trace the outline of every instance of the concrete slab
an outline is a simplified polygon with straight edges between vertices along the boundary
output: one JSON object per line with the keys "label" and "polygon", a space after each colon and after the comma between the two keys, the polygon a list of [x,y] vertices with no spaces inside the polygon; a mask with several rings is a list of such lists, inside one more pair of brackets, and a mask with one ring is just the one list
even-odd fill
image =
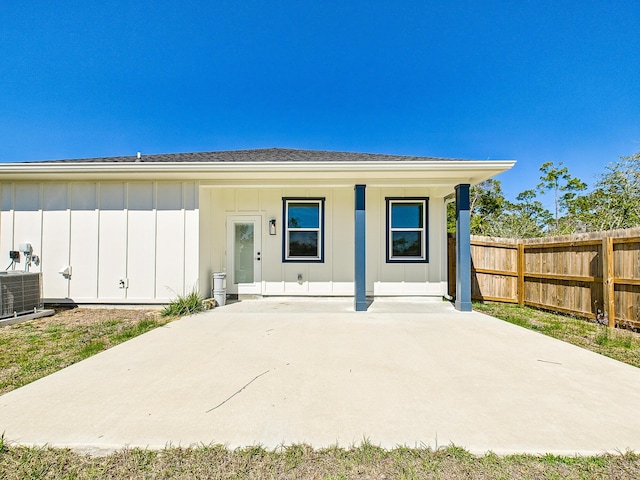
{"label": "concrete slab", "polygon": [[52,316],[56,311],[52,309],[42,309],[36,311],[32,313],[17,315],[13,317],[2,319],[0,321],[0,328],[6,326],[12,325],[48,316]]}
{"label": "concrete slab", "polygon": [[316,447],[358,444],[365,438],[384,447],[457,444],[473,452],[587,454],[640,449],[640,369],[616,361],[475,312],[456,312],[448,302],[395,302],[374,302],[368,312],[353,313],[350,298],[318,302],[244,301],[172,323],[0,397],[0,429],[9,441],[24,444],[66,446],[92,452],[107,452],[127,445],[162,449],[166,444],[182,445],[222,443],[232,447],[259,444],[269,447],[304,442]]}

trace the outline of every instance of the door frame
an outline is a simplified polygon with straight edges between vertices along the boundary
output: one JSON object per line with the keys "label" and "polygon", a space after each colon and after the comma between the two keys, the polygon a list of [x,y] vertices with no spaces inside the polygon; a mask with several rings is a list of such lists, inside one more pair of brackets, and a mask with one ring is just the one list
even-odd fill
{"label": "door frame", "polygon": [[[226,254],[227,276],[227,293],[232,294],[262,295],[262,245],[263,241],[262,236],[262,216],[259,212],[251,214],[228,214],[226,217]],[[234,236],[235,230],[232,226],[236,223],[244,223],[253,222],[254,226],[254,282],[250,284],[246,283],[242,284],[236,284],[234,278],[235,240]]]}

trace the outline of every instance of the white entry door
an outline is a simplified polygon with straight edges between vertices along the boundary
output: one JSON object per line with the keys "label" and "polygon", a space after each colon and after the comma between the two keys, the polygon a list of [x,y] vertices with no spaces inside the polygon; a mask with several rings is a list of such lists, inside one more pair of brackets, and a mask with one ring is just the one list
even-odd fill
{"label": "white entry door", "polygon": [[261,230],[262,220],[261,216],[227,216],[227,292],[234,294],[262,294],[261,281]]}

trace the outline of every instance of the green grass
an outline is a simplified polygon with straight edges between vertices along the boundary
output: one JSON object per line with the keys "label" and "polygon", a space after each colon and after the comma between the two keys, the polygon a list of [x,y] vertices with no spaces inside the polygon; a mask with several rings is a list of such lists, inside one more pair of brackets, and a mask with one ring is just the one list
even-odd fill
{"label": "green grass", "polygon": [[205,310],[204,298],[194,289],[192,292],[184,296],[180,295],[169,304],[160,312],[163,317],[170,317],[191,315]]}
{"label": "green grass", "polygon": [[590,350],[640,368],[640,333],[623,329],[611,329],[606,326],[583,319],[511,304],[491,303],[474,303],[474,309],[506,321],[544,334]]}
{"label": "green grass", "polygon": [[515,455],[501,457],[492,453],[476,456],[457,446],[436,449],[399,447],[391,450],[385,450],[367,442],[347,449],[336,447],[314,449],[306,445],[293,445],[271,450],[256,446],[233,450],[220,445],[208,445],[189,448],[169,447],[159,451],[136,449],[124,449],[104,457],[89,457],[66,449],[11,447],[0,441],[0,478],[10,480],[27,478],[114,479],[143,479],[152,478],[175,479],[207,478],[224,479],[469,479],[640,479],[640,455],[629,453],[583,457]]}
{"label": "green grass", "polygon": [[10,391],[54,372],[171,321],[174,318],[162,318],[155,312],[136,310],[77,309],[57,312],[54,316],[0,328],[0,394]]}

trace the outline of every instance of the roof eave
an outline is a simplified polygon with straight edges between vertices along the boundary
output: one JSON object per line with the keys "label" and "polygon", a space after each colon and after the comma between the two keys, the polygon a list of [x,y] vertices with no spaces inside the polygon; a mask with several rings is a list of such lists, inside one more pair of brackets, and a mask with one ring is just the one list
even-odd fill
{"label": "roof eave", "polygon": [[399,178],[409,174],[413,177],[421,172],[425,175],[445,175],[460,177],[472,183],[478,183],[513,167],[516,161],[508,160],[446,160],[438,161],[408,161],[306,162],[177,162],[147,163],[143,162],[117,163],[74,162],[70,163],[17,163],[0,165],[0,180],[8,181],[17,180],[85,180],[89,179],[120,180],[126,179],[137,180],[171,179],[178,180],[214,180],[219,177],[230,178],[237,174],[244,178],[250,178],[252,174],[260,176],[267,174],[303,178],[310,174],[323,174],[328,178],[333,174],[343,177],[351,172],[360,178],[375,177],[382,173]]}

